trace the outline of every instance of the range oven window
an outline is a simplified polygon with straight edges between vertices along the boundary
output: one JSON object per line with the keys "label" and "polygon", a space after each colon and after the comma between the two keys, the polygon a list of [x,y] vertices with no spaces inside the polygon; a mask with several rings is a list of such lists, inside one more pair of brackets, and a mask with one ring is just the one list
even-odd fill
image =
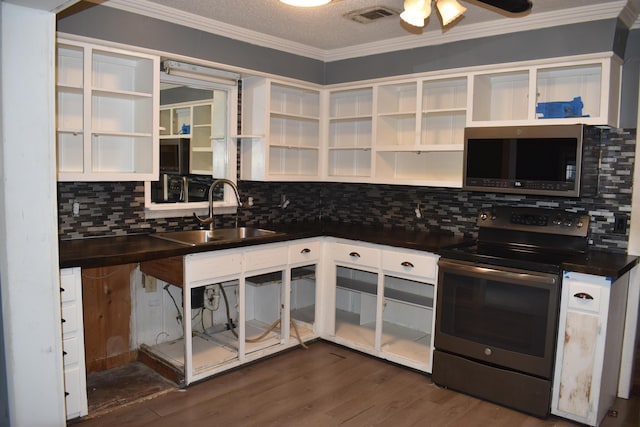
{"label": "range oven window", "polygon": [[559,275],[525,270],[441,259],[439,263],[439,275],[437,295],[435,346],[438,350],[545,378],[551,378],[559,308]]}
{"label": "range oven window", "polygon": [[444,333],[487,346],[540,357],[544,356],[545,351],[550,290],[541,288],[519,286],[496,280],[477,278],[450,273],[446,275],[446,284],[441,295],[442,305],[440,329]]}

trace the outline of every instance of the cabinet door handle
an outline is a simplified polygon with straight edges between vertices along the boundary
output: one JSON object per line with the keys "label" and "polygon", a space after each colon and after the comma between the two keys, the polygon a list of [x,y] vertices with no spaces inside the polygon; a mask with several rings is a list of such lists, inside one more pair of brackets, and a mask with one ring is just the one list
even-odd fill
{"label": "cabinet door handle", "polygon": [[303,254],[307,254],[311,252],[311,250],[307,248],[305,248],[301,250],[300,253]]}
{"label": "cabinet door handle", "polygon": [[65,292],[65,289],[61,287],[60,288],[60,292]]}
{"label": "cabinet door handle", "polygon": [[62,318],[61,319],[61,323],[65,323],[66,321],[66,319]]}
{"label": "cabinet door handle", "polygon": [[356,252],[351,252],[349,255],[349,256],[357,258],[360,258],[360,254]]}
{"label": "cabinet door handle", "polygon": [[577,298],[584,300],[593,300],[593,297],[587,293],[581,292],[574,294],[574,297]]}
{"label": "cabinet door handle", "polygon": [[68,353],[65,351],[63,351],[63,356],[66,356]]}
{"label": "cabinet door handle", "polygon": [[400,264],[404,267],[414,268],[414,266],[411,262],[407,261],[405,261]]}

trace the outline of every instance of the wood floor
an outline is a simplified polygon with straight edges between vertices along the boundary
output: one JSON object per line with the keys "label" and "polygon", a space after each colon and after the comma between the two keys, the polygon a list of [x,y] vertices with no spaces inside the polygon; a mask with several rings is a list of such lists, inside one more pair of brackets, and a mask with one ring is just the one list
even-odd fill
{"label": "wood floor", "polygon": [[[387,363],[326,342],[317,342],[310,345],[308,350],[299,348],[189,387],[185,390],[174,390],[147,400],[113,410],[100,416],[72,423],[81,427],[98,426],[214,426],[395,426],[526,426],[577,426],[577,424],[551,416],[543,420],[436,386],[431,381],[429,376]],[[602,425],[606,427],[621,426],[640,426],[640,396],[634,396],[629,400],[618,399],[616,403],[617,417],[607,417]]]}

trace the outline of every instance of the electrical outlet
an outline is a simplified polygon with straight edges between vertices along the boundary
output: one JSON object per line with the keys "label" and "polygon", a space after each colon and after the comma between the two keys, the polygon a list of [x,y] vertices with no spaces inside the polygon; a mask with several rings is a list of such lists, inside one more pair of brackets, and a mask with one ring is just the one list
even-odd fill
{"label": "electrical outlet", "polygon": [[154,276],[145,275],[144,278],[144,284],[145,292],[151,293],[152,292],[156,292],[157,290],[157,280]]}
{"label": "electrical outlet", "polygon": [[626,234],[627,226],[627,215],[623,214],[614,214],[614,228],[613,233],[618,234]]}

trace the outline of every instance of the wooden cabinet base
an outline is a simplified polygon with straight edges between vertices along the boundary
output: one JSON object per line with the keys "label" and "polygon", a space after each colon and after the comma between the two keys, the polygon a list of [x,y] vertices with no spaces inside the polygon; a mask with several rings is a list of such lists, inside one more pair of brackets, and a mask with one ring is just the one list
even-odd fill
{"label": "wooden cabinet base", "polygon": [[116,266],[82,269],[83,295],[83,307],[84,329],[91,332],[85,334],[85,346],[86,368],[87,373],[108,369],[131,362],[136,359],[136,352],[130,348],[131,292],[131,273],[136,268],[136,264],[125,264]]}
{"label": "wooden cabinet base", "polygon": [[185,387],[185,380],[184,373],[179,370],[174,366],[166,362],[157,356],[153,351],[148,348],[148,346],[144,344],[140,346],[138,353],[138,360],[148,366],[161,375],[181,387]]}

